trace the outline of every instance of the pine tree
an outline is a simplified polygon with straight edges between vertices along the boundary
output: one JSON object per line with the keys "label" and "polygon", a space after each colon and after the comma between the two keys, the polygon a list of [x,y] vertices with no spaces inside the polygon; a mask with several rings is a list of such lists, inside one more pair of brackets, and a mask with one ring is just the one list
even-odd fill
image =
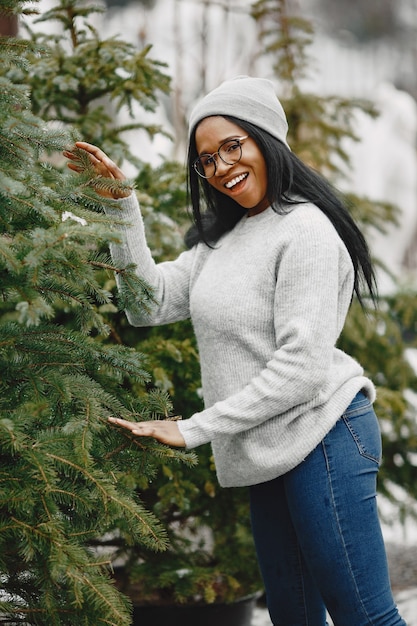
{"label": "pine tree", "polygon": [[[383,436],[383,462],[379,479],[379,491],[395,503],[401,515],[417,513],[415,502],[417,498],[417,434],[416,405],[412,394],[417,391],[417,377],[408,360],[408,349],[417,347],[417,317],[415,303],[415,290],[410,289],[379,300],[377,310],[370,308],[365,316],[357,301],[353,302],[339,345],[360,362],[377,386],[376,410],[380,420]],[[314,37],[312,23],[293,12],[291,0],[257,0],[252,6],[252,14],[257,23],[262,44],[262,54],[269,56],[280,87],[283,105],[288,115],[290,132],[289,142],[295,153],[337,184],[345,168],[349,166],[349,159],[344,147],[346,138],[356,140],[354,129],[355,111],[360,110],[375,117],[376,113],[368,101],[313,94],[303,89],[303,79],[312,73],[312,62],[307,50]],[[384,225],[397,219],[395,207],[384,202],[378,202],[351,194],[344,194],[355,218],[365,233],[371,227],[384,231]],[[383,267],[383,260],[375,259]]]}
{"label": "pine tree", "polygon": [[[34,57],[30,54],[31,68],[19,76],[20,80],[30,86],[32,111],[46,121],[73,126],[79,130],[79,137],[101,147],[106,152],[111,153],[113,159],[119,162],[127,161],[138,166],[143,165],[130,151],[129,144],[124,138],[128,132],[143,130],[152,138],[158,133],[164,132],[160,125],[143,122],[133,113],[155,112],[161,95],[169,92],[169,78],[163,71],[165,65],[149,57],[151,46],[138,51],[135,46],[117,37],[102,40],[99,30],[94,24],[94,18],[99,20],[105,9],[94,3],[87,3],[80,0],[57,0],[51,8],[40,15],[35,21],[37,29],[30,29],[26,21],[24,25],[33,43],[46,50],[47,54]],[[117,121],[119,113],[123,108],[130,113],[130,122],[121,124]],[[42,33],[42,24],[52,22],[57,34]]]}
{"label": "pine tree", "polygon": [[[182,459],[193,464],[193,457],[153,442],[139,442],[108,426],[107,418],[112,415],[145,419],[168,416],[172,408],[168,396],[155,390],[147,394],[145,385],[149,379],[142,354],[125,346],[105,343],[109,330],[102,312],[116,305],[102,278],[118,272],[126,282],[119,306],[134,298],[139,308],[148,306],[153,294],[128,268],[115,268],[104,248],[116,236],[101,211],[102,202],[86,177],[77,182],[54,167],[54,156],[74,141],[71,132],[48,124],[32,112],[29,88],[14,79],[31,71],[28,60],[32,54],[45,54],[36,41],[2,37],[0,41],[0,282],[0,570],[1,577],[0,614],[2,623],[36,625],[112,624],[119,626],[130,623],[130,603],[117,592],[109,577],[110,556],[93,549],[97,539],[107,536],[116,544],[137,542],[157,551],[166,549],[166,530],[138,498],[137,485],[145,485],[154,475],[158,464]],[[7,16],[29,13],[26,1],[0,0],[0,12]],[[142,392],[133,395],[130,390],[133,385]]]}
{"label": "pine tree", "polygon": [[[147,80],[147,106],[156,107],[155,90],[167,87],[166,77],[161,77],[159,64],[149,58],[149,48],[139,52],[115,38],[102,41],[97,30],[90,25],[97,9],[81,0],[56,0],[54,7],[39,19],[40,24],[53,18],[62,31],[57,38],[37,32],[29,32],[31,43],[48,48],[48,56],[43,58],[28,52],[32,67],[12,76],[26,83],[32,94],[32,109],[48,121],[69,124],[82,139],[100,145],[119,162],[128,161],[140,169],[135,181],[145,221],[149,244],[156,260],[174,258],[184,247],[182,235],[187,222],[185,170],[183,165],[167,160],[154,167],[134,159],[123,140],[125,129],[143,126],[135,95],[143,99],[142,90],[131,89],[131,100],[127,103],[123,88],[133,66],[137,63],[140,86]],[[118,543],[116,552],[126,560],[126,567],[117,571],[118,584],[140,603],[158,600],[158,595],[179,602],[191,602],[200,597],[209,602],[232,600],[261,587],[256,559],[248,521],[249,516],[247,494],[238,489],[233,495],[218,488],[210,445],[198,450],[199,465],[191,471],[182,464],[172,465],[161,460],[161,468],[150,484],[137,483],[142,500],[166,528],[170,547],[167,552],[155,552],[139,541],[126,546]],[[175,405],[175,412],[187,416],[201,409],[199,362],[191,326],[187,322],[154,329],[137,329],[129,326],[124,315],[105,305],[101,310],[111,331],[108,341],[146,352],[152,378],[147,385],[162,392],[169,391]],[[128,103],[134,113],[131,125],[121,127],[112,113]],[[116,296],[114,279],[105,275],[102,283]],[[203,537],[213,539],[213,547],[208,547],[200,535],[203,527]],[[130,480],[131,464],[125,467],[125,481]],[[121,78],[114,77],[114,65],[117,60]],[[91,174],[87,171],[83,180],[87,183]],[[139,392],[134,382],[130,388]],[[152,125],[151,134],[158,128]],[[78,207],[77,215],[84,215]]]}

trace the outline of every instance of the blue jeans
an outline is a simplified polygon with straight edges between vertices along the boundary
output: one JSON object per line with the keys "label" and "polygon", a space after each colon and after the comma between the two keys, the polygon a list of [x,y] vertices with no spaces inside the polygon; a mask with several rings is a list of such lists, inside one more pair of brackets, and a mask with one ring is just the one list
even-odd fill
{"label": "blue jeans", "polygon": [[259,563],[265,586],[268,609],[274,626],[324,626],[326,622],[326,607],[336,626],[406,626],[397,610],[391,592],[386,555],[377,511],[376,494],[376,480],[381,454],[381,441],[379,425],[371,404],[363,394],[359,393],[331,431],[300,465],[283,476],[269,482],[250,487],[252,526]]}

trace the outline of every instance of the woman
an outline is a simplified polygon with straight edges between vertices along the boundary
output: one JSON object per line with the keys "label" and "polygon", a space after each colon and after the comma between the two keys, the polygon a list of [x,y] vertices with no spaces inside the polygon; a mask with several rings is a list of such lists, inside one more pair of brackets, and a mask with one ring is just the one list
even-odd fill
{"label": "woman", "polygon": [[[374,277],[366,243],[334,189],[290,152],[286,139],[287,120],[270,81],[246,76],[223,83],[199,102],[191,114],[189,142],[189,181],[195,224],[186,238],[190,248],[172,262],[155,264],[146,245],[143,225],[135,194],[120,200],[127,223],[121,228],[123,244],[111,246],[115,263],[125,265],[132,263],[155,290],[157,305],[141,318],[126,311],[132,325],[164,324],[191,317],[200,352],[205,409],[182,422],[162,421],[135,423],[117,419],[111,421],[139,436],[149,436],[170,445],[192,448],[211,441],[220,485],[224,487],[249,486],[253,532],[272,622],[277,626],[324,626],[327,608],[336,626],[404,626],[392,598],[383,541],[376,508],[376,477],[381,456],[380,432],[372,406],[376,389],[356,361],[335,347],[354,293],[361,299],[361,284],[375,297]],[[99,148],[80,142],[76,146],[88,152],[98,174],[123,180],[124,174]],[[67,153],[70,169],[79,170],[74,155]]]}

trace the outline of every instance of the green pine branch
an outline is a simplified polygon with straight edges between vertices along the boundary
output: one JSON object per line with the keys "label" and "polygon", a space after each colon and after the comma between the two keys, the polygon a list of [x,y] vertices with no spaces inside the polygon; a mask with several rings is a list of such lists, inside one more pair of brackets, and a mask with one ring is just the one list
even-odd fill
{"label": "green pine branch", "polygon": [[[120,237],[104,213],[96,184],[87,186],[85,180],[62,173],[62,151],[72,144],[78,132],[49,123],[63,102],[58,99],[49,119],[40,119],[33,108],[42,109],[42,97],[53,99],[59,92],[63,55],[54,66],[52,44],[42,37],[27,40],[0,38],[0,516],[0,572],[2,583],[0,619],[3,623],[66,625],[112,624],[119,626],[130,623],[130,604],[114,587],[111,566],[114,550],[101,557],[95,546],[105,537],[158,552],[167,548],[167,531],[138,495],[156,475],[159,465],[182,462],[194,464],[195,456],[158,444],[127,436],[108,424],[108,416],[136,419],[163,419],[173,412],[169,399],[162,394],[148,394],[149,375],[142,352],[107,340],[112,331],[107,312],[118,310],[114,274],[118,273],[129,285],[124,301],[132,300],[136,289],[136,307],[142,311],[153,301],[152,290],[134,275],[134,267],[118,268],[111,261],[106,248]],[[142,67],[147,84],[141,104],[149,108],[155,105],[154,87],[160,78],[145,53],[137,57],[135,71]],[[92,12],[82,1],[68,0],[58,3],[65,15],[74,12],[73,26]],[[0,0],[0,14],[27,15],[25,2]],[[129,68],[129,47],[113,43],[119,59]],[[69,104],[72,86],[70,80],[64,89]],[[97,96],[97,85],[92,85],[90,100]],[[108,189],[108,181],[98,180],[98,187]],[[84,76],[76,91],[89,85]],[[48,75],[52,83],[39,84]],[[102,80],[91,68],[93,79]],[[38,60],[40,72],[31,64]],[[98,114],[92,125],[98,129]],[[79,42],[87,37],[79,32]],[[108,53],[112,47],[100,47]]]}

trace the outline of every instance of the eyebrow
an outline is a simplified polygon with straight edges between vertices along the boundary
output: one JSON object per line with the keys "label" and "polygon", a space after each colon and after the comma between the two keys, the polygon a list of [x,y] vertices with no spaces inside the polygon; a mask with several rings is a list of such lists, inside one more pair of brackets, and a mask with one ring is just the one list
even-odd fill
{"label": "eyebrow", "polygon": [[242,136],[237,133],[226,138],[219,142],[217,150],[212,151],[214,152],[209,152],[208,150],[204,150],[199,153],[198,154],[199,157],[206,154],[215,154],[220,147],[222,145],[226,142],[231,140],[240,138]]}

